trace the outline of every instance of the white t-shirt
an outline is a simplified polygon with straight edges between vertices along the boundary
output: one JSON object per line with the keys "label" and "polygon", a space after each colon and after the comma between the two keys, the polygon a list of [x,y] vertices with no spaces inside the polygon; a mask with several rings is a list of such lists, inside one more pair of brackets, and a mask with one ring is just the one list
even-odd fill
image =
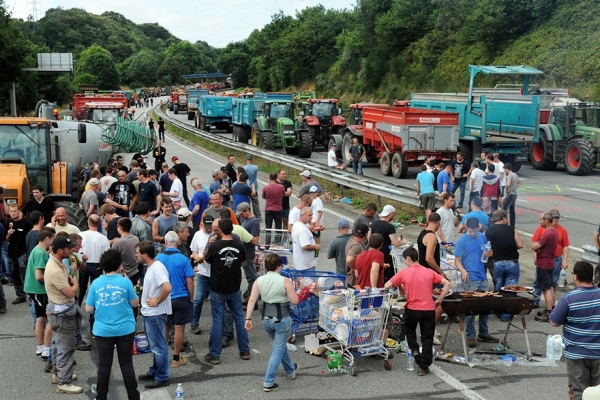
{"label": "white t-shirt", "polygon": [[479,168],[475,168],[471,173],[471,179],[474,179],[474,183],[471,187],[471,191],[477,192],[481,192],[482,187],[483,183],[483,177],[485,176],[485,172]]}
{"label": "white t-shirt", "polygon": [[504,163],[501,161],[497,162],[494,162],[495,167],[495,171],[494,172],[495,176],[500,177],[501,172],[503,174],[503,178],[501,179],[500,184],[502,187],[506,186],[506,174],[504,170]]}
{"label": "white t-shirt", "polygon": [[436,212],[440,215],[441,219],[441,229],[447,243],[455,243],[455,234],[454,213],[452,209],[447,209],[444,207],[440,207]]}
{"label": "white t-shirt", "polygon": [[290,224],[292,225],[299,221],[300,214],[301,210],[296,207],[292,207],[294,208],[291,208],[288,216],[288,224]]}
{"label": "white t-shirt", "polygon": [[314,245],[315,243],[314,237],[312,233],[304,223],[298,222],[293,225],[291,234],[293,246],[293,256],[294,268],[297,270],[305,270],[316,266],[318,260],[314,255],[314,250],[307,251],[302,249],[305,245]]}
{"label": "white t-shirt", "polygon": [[[324,211],[323,203],[320,197],[316,197],[315,199],[314,197],[311,206],[311,210],[312,208],[313,212],[312,222],[316,222],[318,217],[318,212],[323,211]],[[323,223],[324,219],[324,215],[321,215],[320,223]]]}
{"label": "white t-shirt", "polygon": [[[208,240],[211,235],[204,232],[201,228],[193,237],[192,242],[190,246],[191,250],[196,252],[202,256],[207,246]],[[205,276],[210,277],[210,265],[204,261],[198,265],[198,272]]]}
{"label": "white t-shirt", "polygon": [[82,250],[88,257],[88,263],[99,263],[101,255],[105,252],[110,249],[110,245],[109,241],[106,236],[96,231],[87,230],[80,233],[80,235],[82,238]]}
{"label": "white t-shirt", "polygon": [[336,167],[337,165],[336,155],[334,150],[332,149],[330,149],[327,156],[328,164],[329,167]]}
{"label": "white t-shirt", "polygon": [[165,300],[156,307],[149,307],[147,304],[148,296],[155,298],[159,297],[162,290],[162,284],[169,281],[169,276],[166,267],[159,261],[154,261],[154,263],[147,269],[144,280],[142,296],[142,307],[141,311],[143,316],[156,316],[164,314],[168,315],[172,314],[171,299],[168,295]]}
{"label": "white t-shirt", "polygon": [[181,201],[182,199],[183,187],[182,183],[180,179],[176,178],[172,183],[171,190],[170,188],[170,193],[174,193],[175,191],[179,192],[177,196],[168,196],[174,201]]}
{"label": "white t-shirt", "polygon": [[101,191],[106,194],[108,194],[109,189],[113,183],[118,181],[118,179],[112,176],[105,176],[100,179],[101,185]]}

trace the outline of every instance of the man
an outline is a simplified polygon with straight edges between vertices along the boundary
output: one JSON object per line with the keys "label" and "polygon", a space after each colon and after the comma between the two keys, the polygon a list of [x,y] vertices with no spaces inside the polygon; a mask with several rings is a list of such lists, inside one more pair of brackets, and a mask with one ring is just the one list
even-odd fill
{"label": "man", "polygon": [[152,225],[152,233],[154,242],[157,249],[162,249],[164,241],[164,235],[178,222],[177,214],[173,212],[173,203],[169,197],[162,197],[160,203],[162,214],[158,217],[153,220]]}
{"label": "man", "polygon": [[[393,262],[390,253],[390,246],[398,247],[408,243],[406,239],[398,239],[396,232],[396,228],[391,223],[396,215],[396,211],[394,207],[390,205],[386,205],[379,216],[379,220],[373,222],[370,229],[371,234],[378,233],[382,235],[383,239],[383,243],[381,251],[384,255],[384,262],[387,264],[392,265]],[[388,280],[393,276],[394,272],[393,268],[389,268],[384,271],[384,282]]]}
{"label": "man", "polygon": [[211,182],[209,186],[210,191],[210,195],[216,192],[219,192],[224,196],[229,194],[228,191],[223,184],[222,185],[221,179],[224,173],[221,169],[214,169],[212,172],[212,176],[213,180]]}
{"label": "man", "polygon": [[121,218],[116,212],[115,207],[109,204],[105,204],[100,207],[100,214],[102,218],[103,223],[102,224],[106,236],[109,241],[110,245],[120,236],[118,232],[118,226],[117,228],[118,219]]}
{"label": "man", "polygon": [[357,278],[355,272],[356,260],[358,256],[365,250],[364,245],[368,240],[367,236],[370,228],[365,224],[358,224],[354,229],[352,238],[347,243],[345,248],[346,260],[346,285],[349,287],[354,287],[357,283]]}
{"label": "man", "polygon": [[[181,208],[182,204],[183,182],[177,177],[177,171],[173,168],[168,169],[168,176],[172,183],[170,191],[164,191],[160,194],[163,196],[167,196],[171,199],[175,213]],[[185,203],[189,205],[189,202]]]}
{"label": "man", "polygon": [[172,184],[172,182],[168,174],[169,167],[167,163],[165,161],[161,166],[161,173],[158,179],[159,188],[159,192],[164,192],[162,191],[168,192],[170,191]]}
{"label": "man", "polygon": [[487,167],[486,173],[483,178],[483,182],[481,192],[481,196],[490,196],[492,203],[492,207],[493,211],[497,210],[499,205],[498,200],[501,196],[501,189],[500,182],[499,178],[495,174],[495,166],[492,164],[488,164],[488,169]]}
{"label": "man", "polygon": [[[248,185],[253,185],[258,194],[259,186],[257,177],[258,171],[258,166],[253,163],[253,155],[248,153],[245,158],[246,158],[244,167],[243,167],[248,176]],[[252,212],[255,217],[262,223],[262,215],[260,209],[258,198],[256,195],[255,197],[251,197],[252,205]]]}
{"label": "man", "polygon": [[493,215],[494,210],[492,208],[492,204],[491,197],[488,195],[484,196],[482,196],[482,202],[481,211],[485,213],[486,214],[488,218],[488,222],[487,226],[489,227],[493,226],[494,222],[492,217]]}
{"label": "man", "polygon": [[[118,221],[117,226],[120,236],[112,243],[111,248],[119,251],[122,255],[122,265],[123,271],[135,287],[140,278],[140,274],[135,254],[135,249],[139,241],[138,237],[131,234],[132,221],[128,218],[122,216]],[[134,314],[137,318],[137,309],[134,309]]]}
{"label": "man", "polygon": [[118,181],[112,184],[108,192],[110,199],[123,206],[127,206],[127,210],[117,209],[116,211],[119,216],[124,217],[129,217],[129,212],[133,210],[138,200],[137,192],[133,184],[127,180],[127,175],[124,171],[119,171],[117,177],[118,177]]}
{"label": "man", "polygon": [[187,164],[181,162],[177,156],[172,157],[173,164],[174,164],[172,168],[176,171],[176,177],[180,180],[182,187],[182,196],[188,206],[190,205],[190,200],[188,196],[187,185],[187,176],[191,175],[191,170]]}
{"label": "man", "polygon": [[[246,258],[242,265],[247,282],[247,288],[243,295],[243,305],[247,304],[249,299],[252,286],[257,278],[255,262],[256,248],[255,244],[251,243],[244,243],[245,254]],[[237,208],[237,215],[240,220],[242,220],[242,227],[252,235],[253,239],[258,242],[260,237],[260,224],[257,218],[252,214],[250,204],[246,203],[241,203]]]}
{"label": "man", "polygon": [[500,181],[501,189],[501,196],[504,196],[504,188],[505,190],[507,176],[505,172],[505,164],[501,161],[499,157],[499,153],[494,153],[493,156],[493,163],[495,166],[496,174],[498,177]]}
{"label": "man", "polygon": [[[483,247],[487,241],[485,237],[480,231],[480,222],[475,218],[469,218],[466,222],[466,228],[467,234],[462,236],[457,242],[455,250],[455,264],[457,268],[461,273],[465,286],[465,290],[482,291],[487,291],[487,278],[484,264],[481,260],[483,252]],[[466,324],[467,344],[471,348],[476,347],[477,342],[497,343],[500,341],[495,337],[490,335],[488,328],[488,314],[479,316],[479,333],[476,339],[476,333],[474,325],[475,316],[471,315],[465,317]],[[493,253],[491,250],[485,254],[492,257]]]}
{"label": "man", "polygon": [[438,191],[437,180],[438,177],[440,172],[444,170],[445,166],[446,165],[442,162],[438,163],[437,165],[435,160],[432,160],[430,164],[430,170],[434,177],[434,191]]}
{"label": "man", "polygon": [[117,171],[122,171],[126,173],[124,174],[128,174],[129,173],[129,169],[124,164],[124,159],[122,155],[117,155],[116,158],[117,165],[116,166]]}
{"label": "man", "polygon": [[99,203],[98,198],[96,194],[96,190],[98,190],[100,185],[100,181],[96,178],[92,178],[89,182],[90,188],[83,193],[79,204],[88,219],[90,215],[99,213]]}
{"label": "man", "polygon": [[600,328],[600,322],[597,317],[600,313],[600,289],[593,284],[594,267],[587,261],[577,261],[573,269],[573,276],[575,288],[560,299],[550,316],[550,321],[553,326],[558,327],[564,324],[563,331],[565,346],[565,357],[567,361],[567,373],[570,399],[581,400],[583,391],[589,387],[598,386],[600,382],[600,337],[597,333]]}
{"label": "man", "polygon": [[[492,245],[493,256],[491,257],[493,264],[494,290],[499,291],[503,287],[507,285],[517,285],[519,280],[520,275],[519,254],[518,250],[525,247],[519,233],[514,227],[507,224],[507,215],[506,211],[500,209],[494,212],[494,226],[490,227],[485,233],[486,238]],[[503,322],[507,322],[510,318],[509,314],[502,314],[500,317]]]}
{"label": "man", "polygon": [[209,204],[210,196],[204,189],[199,178],[192,178],[191,183],[192,187],[195,191],[193,196],[189,205],[189,209],[192,215],[193,226],[197,232],[198,228],[199,229],[201,221],[202,215],[205,211]]}
{"label": "man", "polygon": [[12,303],[14,305],[27,302],[27,297],[24,291],[24,281],[27,265],[27,255],[26,238],[29,231],[33,228],[33,224],[27,219],[23,218],[18,204],[9,204],[9,213],[10,217],[6,226],[6,240],[8,243],[8,258],[11,270],[15,291],[17,298]]}
{"label": "man", "polygon": [[470,171],[471,162],[466,160],[461,152],[457,152],[456,159],[452,161],[451,165],[453,173],[452,172],[451,178],[453,183],[452,188],[452,193],[455,194],[460,187],[460,199],[459,203],[457,207],[462,209],[465,195],[466,184]]}
{"label": "man", "polygon": [[148,265],[144,280],[142,295],[142,305],[141,312],[143,317],[144,327],[150,349],[154,356],[152,365],[146,373],[141,375],[137,378],[142,381],[152,381],[144,385],[147,389],[159,388],[169,385],[169,375],[170,371],[169,354],[166,336],[166,330],[167,316],[172,314],[172,308],[170,294],[172,288],[166,267],[159,261],[155,259],[155,248],[151,241],[140,242],[136,247],[136,257],[139,262]]}
{"label": "man", "polygon": [[219,364],[222,350],[222,327],[225,305],[228,306],[234,319],[237,333],[238,349],[242,360],[250,360],[250,350],[248,334],[244,327],[244,319],[241,300],[241,270],[242,264],[245,259],[245,251],[241,243],[233,239],[232,235],[233,227],[232,221],[228,219],[221,219],[218,223],[221,239],[210,244],[204,255],[206,262],[211,265],[210,280],[210,294],[212,317],[212,325],[209,343],[209,353],[205,355],[204,360],[214,365]]}
{"label": "man", "polygon": [[244,172],[240,173],[237,181],[233,184],[232,189],[233,205],[233,209],[237,209],[238,205],[244,202],[251,203],[251,198],[256,197],[257,195],[254,185],[247,186],[248,179],[248,175]]}
{"label": "man", "polygon": [[416,196],[420,199],[421,203],[421,207],[425,210],[426,217],[435,209],[436,203],[436,196],[434,192],[434,183],[435,179],[433,174],[427,171],[427,166],[421,164],[420,168],[421,172],[417,175],[416,180]]}
{"label": "man", "polygon": [[312,179],[312,174],[310,170],[303,170],[300,174],[302,181],[301,189],[297,195],[298,198],[302,197],[304,194],[308,194],[312,186],[316,186],[318,194],[323,192],[321,187],[316,180]]}
{"label": "man", "polygon": [[291,233],[293,226],[299,219],[301,210],[305,207],[310,207],[312,203],[312,196],[309,194],[304,194],[300,199],[299,203],[295,207],[291,209],[289,215],[287,228],[289,233]]}
{"label": "man", "polygon": [[118,181],[113,175],[114,171],[113,167],[109,165],[105,169],[105,176],[100,179],[101,186],[100,190],[105,194],[108,194],[108,192],[113,183],[114,183]]}
{"label": "man", "polygon": [[199,327],[199,323],[203,304],[207,298],[210,292],[210,265],[204,260],[204,250],[208,247],[209,239],[212,234],[212,225],[214,221],[213,216],[204,216],[200,230],[194,235],[191,246],[192,255],[191,259],[196,267],[197,285],[195,298],[193,304],[193,316],[191,324],[191,330],[193,334],[199,334],[203,332]]}
{"label": "man", "polygon": [[223,197],[220,192],[216,192],[211,195],[210,207],[207,208],[202,216],[208,215],[212,216],[214,220],[220,217],[220,212],[224,209],[228,210],[230,214],[230,218],[234,224],[238,224],[238,221],[236,217],[234,212],[229,207],[225,207],[223,203]]}
{"label": "man", "polygon": [[282,225],[284,230],[288,225],[288,221],[290,210],[290,204],[289,200],[292,193],[293,188],[292,183],[287,179],[287,171],[283,170],[279,170],[276,182],[284,187],[284,195],[282,199]]}
{"label": "man", "polygon": [[473,197],[481,197],[481,191],[483,184],[483,177],[485,176],[485,172],[479,168],[479,164],[477,162],[473,162],[471,168],[470,182],[469,205],[469,212],[472,212],[471,204]]}
{"label": "man", "polygon": [[132,183],[139,178],[138,177],[137,173],[139,170],[139,164],[137,160],[133,159],[130,163],[130,171],[127,175],[127,181],[131,183]]}
{"label": "man", "polygon": [[77,279],[70,275],[67,267],[61,260],[69,256],[71,248],[75,248],[76,244],[64,236],[57,236],[52,243],[52,253],[47,262],[44,275],[44,283],[49,301],[47,310],[48,318],[53,334],[52,359],[55,363],[57,371],[52,380],[57,382],[56,393],[77,394],[83,392],[83,388],[72,384],[77,378],[73,371],[74,362],[73,355],[75,348],[75,332],[80,313],[75,302],[75,298],[79,290],[79,284]]}
{"label": "man", "polygon": [[148,175],[149,181],[153,183],[156,187],[159,193],[160,193],[161,189],[160,190],[160,185],[157,179],[157,174],[156,170],[152,169],[151,169],[149,170],[148,171]]}
{"label": "man", "polygon": [[55,210],[55,215],[51,218],[51,222],[45,226],[55,229],[56,233],[63,232],[67,232],[68,234],[75,233],[81,233],[78,227],[67,222],[68,215],[66,209],[62,207],[60,207]]}
{"label": "man", "polygon": [[158,131],[158,135],[160,140],[164,143],[166,142],[165,137],[165,123],[160,116],[159,119],[157,122],[158,126],[159,126]]}
{"label": "man", "polygon": [[338,219],[337,227],[340,234],[332,240],[327,253],[327,259],[335,259],[336,267],[336,273],[342,275],[346,275],[346,245],[352,237],[352,233],[349,233],[350,225],[349,221],[344,218]]}
{"label": "man", "polygon": [[188,257],[184,255],[176,248],[179,241],[178,235],[174,232],[167,232],[165,236],[165,248],[161,254],[156,257],[156,260],[160,262],[166,267],[172,287],[170,294],[171,299],[172,313],[168,316],[166,332],[167,337],[172,326],[174,330],[174,342],[173,359],[171,363],[171,367],[175,368],[186,364],[188,361],[186,357],[180,354],[182,345],[184,341],[184,335],[185,325],[192,322],[192,317],[194,294],[194,272]]}
{"label": "man", "polygon": [[504,166],[504,170],[506,174],[506,192],[503,200],[502,209],[509,211],[510,221],[510,225],[515,227],[516,219],[516,215],[515,210],[517,195],[517,188],[521,186],[522,183],[517,174],[512,170],[513,168],[511,163],[505,163]]}
{"label": "man", "polygon": [[378,288],[383,287],[384,283],[383,270],[384,272],[384,258],[383,254],[380,250],[383,243],[383,238],[381,234],[375,233],[368,238],[369,248],[358,256],[355,263],[355,273],[357,277],[357,284],[363,289],[367,287],[374,288]]}
{"label": "man", "polygon": [[26,250],[28,257],[33,249],[38,245],[39,241],[39,231],[44,227],[45,223],[44,217],[41,212],[37,211],[32,211],[29,215],[29,219],[32,224],[32,229],[28,233],[26,237]]}
{"label": "man", "polygon": [[159,200],[159,192],[155,184],[150,181],[148,177],[148,170],[138,170],[138,178],[139,182],[137,191],[138,193],[138,202],[148,202],[150,209],[150,215],[154,216],[158,215],[157,204]]}
{"label": "man", "polygon": [[[459,233],[464,233],[466,229],[465,224],[467,219],[472,217],[477,218],[482,226],[482,232],[486,231],[489,225],[488,216],[481,209],[483,201],[480,197],[476,196],[471,198],[469,208],[471,211],[466,214],[463,218],[457,229]],[[479,168],[476,169],[479,170]]]}
{"label": "man", "polygon": [[442,242],[451,243],[455,243],[455,230],[459,223],[459,214],[454,212],[455,198],[454,192],[446,192],[442,197],[444,204],[436,211],[441,219],[441,233],[440,238]]}
{"label": "man", "polygon": [[159,140],[157,140],[157,145],[156,147],[153,151],[154,165],[154,169],[158,171],[161,167],[162,163],[166,162],[165,158],[166,154],[166,148],[162,146],[162,142],[159,138]]}
{"label": "man", "polygon": [[235,156],[230,154],[228,157],[228,161],[226,165],[226,169],[225,171],[231,181],[232,184],[236,182],[237,178],[237,173],[235,165]]}
{"label": "man", "polygon": [[27,293],[34,304],[35,314],[35,336],[37,345],[36,356],[48,359],[52,334],[51,326],[45,327],[47,318],[46,311],[46,307],[48,304],[48,298],[44,283],[44,273],[49,256],[47,252],[49,247],[54,239],[55,231],[51,228],[44,228],[40,229],[38,237],[39,239],[38,243],[31,252],[28,259],[27,268],[24,285],[24,292]]}
{"label": "man", "polygon": [[33,199],[28,200],[23,207],[22,210],[24,217],[28,217],[31,211],[38,211],[42,213],[46,224],[50,223],[54,211],[56,207],[52,199],[44,196],[44,190],[42,186],[38,184],[39,185],[34,185],[32,189]]}
{"label": "man", "polygon": [[362,144],[359,144],[357,136],[352,139],[352,145],[350,146],[349,153],[350,159],[352,163],[353,172],[363,175],[362,165],[362,161],[366,154],[366,150]]}
{"label": "man", "polygon": [[313,210],[309,207],[303,207],[300,213],[300,218],[297,222],[293,224],[291,232],[293,248],[293,256],[294,268],[301,271],[306,270],[315,270],[318,260],[317,256],[314,254],[320,250],[320,245],[316,243],[313,235],[308,226],[313,216]]}
{"label": "man", "polygon": [[330,148],[327,155],[327,163],[329,168],[335,169],[337,165],[337,158],[336,153],[337,149],[337,145],[334,141],[330,144]]}
{"label": "man", "polygon": [[417,239],[417,244],[419,257],[418,261],[420,265],[431,269],[443,277],[447,277],[441,268],[440,251],[440,244],[436,234],[439,230],[441,225],[441,218],[439,214],[434,212],[430,214],[427,220],[427,224]]}
{"label": "man", "polygon": [[442,195],[447,192],[451,191],[452,187],[452,182],[450,177],[452,173],[452,165],[446,165],[444,169],[439,172],[437,179],[437,189],[441,196]]}
{"label": "man", "polygon": [[[223,199],[223,203],[226,207],[230,207],[231,193],[233,182],[228,174],[227,166],[221,167],[220,183],[224,189]],[[236,177],[237,179],[237,174]]]}
{"label": "man", "polygon": [[312,197],[311,208],[313,211],[313,217],[311,221],[311,226],[310,230],[312,231],[315,238],[315,242],[320,245],[321,231],[325,228],[322,222],[324,219],[323,215],[324,213],[324,209],[322,200],[320,198],[320,194],[316,191],[318,190],[316,186],[312,186],[309,193]]}
{"label": "man", "polygon": [[356,230],[357,226],[361,224],[365,224],[369,228],[373,222],[379,219],[377,212],[377,207],[376,203],[368,202],[364,210],[354,221],[353,227],[353,231]]}
{"label": "man", "polygon": [[560,238],[558,231],[554,228],[552,215],[543,212],[540,216],[540,226],[545,230],[535,242],[532,236],[531,250],[534,250],[533,260],[535,264],[535,274],[534,289],[541,290],[544,294],[544,300],[546,307],[541,314],[535,316],[535,321],[546,322],[550,322],[550,313],[554,307],[554,290],[553,281],[556,253]]}
{"label": "man", "polygon": [[[402,287],[407,299],[405,309],[405,320],[406,338],[418,368],[418,376],[423,376],[429,374],[429,367],[433,361],[433,344],[435,336],[436,308],[441,308],[441,304],[444,298],[449,292],[451,284],[446,278],[421,265],[416,261],[421,257],[415,248],[409,248],[403,251],[403,256],[408,267],[402,270],[391,278],[384,286],[387,290],[393,287]],[[433,285],[443,283],[442,292],[434,302],[432,297]],[[419,349],[416,332],[417,324],[419,325],[422,353]]]}

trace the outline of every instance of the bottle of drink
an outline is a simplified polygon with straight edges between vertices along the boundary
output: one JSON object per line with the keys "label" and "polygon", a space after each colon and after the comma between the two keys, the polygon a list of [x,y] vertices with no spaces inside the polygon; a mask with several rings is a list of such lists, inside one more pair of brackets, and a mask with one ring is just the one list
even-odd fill
{"label": "bottle of drink", "polygon": [[554,360],[560,360],[562,356],[562,339],[560,335],[554,335],[553,340],[553,344]]}
{"label": "bottle of drink", "polygon": [[413,357],[412,352],[411,350],[408,350],[407,355],[407,364],[406,369],[409,371],[414,371],[414,361],[415,361]]}
{"label": "bottle of drink", "polygon": [[184,397],[184,391],[181,383],[179,383],[176,390],[175,394],[175,398],[179,398],[183,399]]}
{"label": "bottle of drink", "polygon": [[546,344],[546,358],[550,360],[554,360],[554,342],[553,337],[552,335],[548,335],[547,341]]}
{"label": "bottle of drink", "polygon": [[559,276],[558,283],[557,282],[558,287],[564,288],[566,284],[566,270],[562,268]]}
{"label": "bottle of drink", "polygon": [[489,257],[486,255],[484,254],[488,251],[491,250],[492,247],[490,242],[488,241],[483,247],[483,252],[481,257],[481,261],[484,263],[486,263],[487,262]]}

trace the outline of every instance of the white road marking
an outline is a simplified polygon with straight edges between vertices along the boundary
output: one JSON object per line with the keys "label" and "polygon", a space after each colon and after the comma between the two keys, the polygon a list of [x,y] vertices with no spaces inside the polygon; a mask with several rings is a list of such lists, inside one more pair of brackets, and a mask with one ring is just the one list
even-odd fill
{"label": "white road marking", "polygon": [[458,391],[466,398],[472,400],[485,400],[485,398],[480,395],[476,392],[470,389],[464,384],[444,371],[440,368],[434,365],[430,367],[431,372],[439,378]]}
{"label": "white road marking", "polygon": [[570,188],[570,190],[572,190],[580,192],[592,194],[599,195],[600,193],[598,192],[592,191],[581,189],[574,188]]}
{"label": "white road marking", "polygon": [[517,197],[517,201],[522,202],[528,203],[529,201],[518,198]]}

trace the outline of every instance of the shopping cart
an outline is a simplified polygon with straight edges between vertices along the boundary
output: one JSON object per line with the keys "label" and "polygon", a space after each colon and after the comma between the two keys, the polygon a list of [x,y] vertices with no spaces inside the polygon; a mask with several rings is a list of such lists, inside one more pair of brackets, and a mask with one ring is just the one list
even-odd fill
{"label": "shopping cart", "polygon": [[282,259],[284,267],[289,268],[293,268],[293,260],[291,238],[287,230],[267,229],[260,230],[259,242],[255,254],[255,265],[257,276],[263,276],[266,272],[264,264],[264,260],[267,255],[273,253],[278,254]]}
{"label": "shopping cart", "polygon": [[298,304],[290,307],[289,311],[292,321],[292,326],[291,335],[288,342],[295,343],[296,335],[302,333],[310,333],[318,330],[319,320],[319,301],[318,292],[325,290],[345,288],[345,276],[329,271],[313,271],[315,270],[304,271],[285,268],[280,271],[280,275],[290,278],[298,295],[300,300]]}
{"label": "shopping cart", "polygon": [[273,247],[285,249],[291,249],[292,247],[291,234],[287,230],[283,229],[264,229],[260,231],[259,242],[259,247],[266,249]]}
{"label": "shopping cart", "polygon": [[[391,295],[388,291],[380,289],[361,290],[345,289],[343,290],[321,291],[319,297],[319,326],[332,335],[338,340],[341,354],[349,363],[348,370],[351,376],[356,376],[356,371],[354,358],[376,355],[381,355],[384,359],[384,367],[387,371],[392,369],[392,364],[389,359],[389,352],[385,347],[382,338],[382,331],[388,317],[390,309]],[[329,351],[339,351],[330,345],[324,345]]]}
{"label": "shopping cart", "polygon": [[403,251],[409,246],[405,246],[397,247],[389,246],[391,256],[394,269],[394,272],[397,273],[403,269],[407,267],[405,260],[403,256]]}

